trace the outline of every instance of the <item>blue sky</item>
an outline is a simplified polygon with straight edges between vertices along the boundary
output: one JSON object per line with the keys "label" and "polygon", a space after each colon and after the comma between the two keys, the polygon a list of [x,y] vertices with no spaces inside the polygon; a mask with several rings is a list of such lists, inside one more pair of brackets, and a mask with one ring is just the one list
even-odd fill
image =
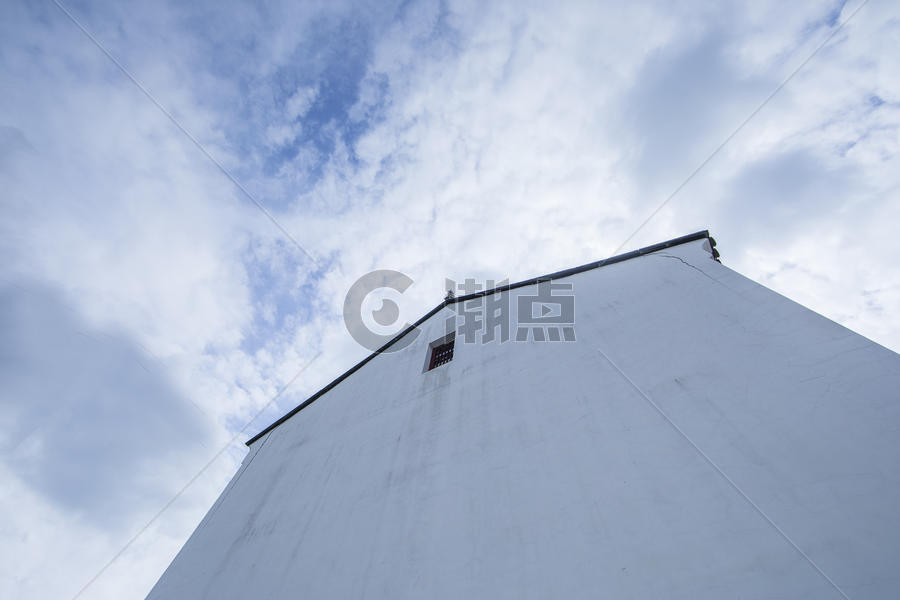
{"label": "blue sky", "polygon": [[[521,279],[606,257],[774,90],[861,5],[857,2],[630,4],[421,2],[224,4],[64,2],[64,6],[303,247],[297,248],[52,2],[10,2],[0,8],[0,311],[0,466],[5,484],[1,494],[0,597],[73,597],[309,360],[316,360],[84,593],[85,598],[143,598],[245,455],[241,441],[359,360],[366,353],[348,335],[340,318],[344,295],[355,279],[376,268],[400,270],[416,281],[403,297],[401,321],[412,321],[442,299],[444,278]],[[717,238],[726,265],[895,350],[900,349],[900,279],[895,223],[900,222],[900,70],[895,59],[900,7],[872,0],[627,244],[631,249],[708,227]]]}

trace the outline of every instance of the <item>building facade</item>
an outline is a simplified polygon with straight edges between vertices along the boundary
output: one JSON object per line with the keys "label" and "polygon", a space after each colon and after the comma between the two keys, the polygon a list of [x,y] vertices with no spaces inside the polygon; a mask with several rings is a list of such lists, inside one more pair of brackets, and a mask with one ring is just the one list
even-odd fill
{"label": "building facade", "polygon": [[[719,264],[706,231],[610,260],[540,278],[480,298],[520,311],[507,330],[483,315],[471,341],[460,308],[477,297],[450,298],[415,325],[414,340],[398,351],[379,351],[252,440],[242,466],[150,594],[151,599],[310,598],[687,598],[897,598],[900,586],[900,356]],[[493,338],[485,341],[485,324],[492,326]],[[447,321],[459,326],[448,336]]]}

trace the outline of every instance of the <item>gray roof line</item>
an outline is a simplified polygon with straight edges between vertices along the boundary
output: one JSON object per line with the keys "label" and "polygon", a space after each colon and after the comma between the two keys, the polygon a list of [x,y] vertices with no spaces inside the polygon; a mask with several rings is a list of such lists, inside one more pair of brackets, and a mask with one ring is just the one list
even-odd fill
{"label": "gray roof line", "polygon": [[[697,232],[608,258],[518,282],[453,298],[447,298],[407,328],[371,354],[349,369],[311,396],[248,440],[245,444],[249,446],[312,403],[359,369],[368,362],[415,329],[432,316],[448,305],[473,299],[487,295],[569,276],[627,260],[700,239],[709,239],[714,248],[715,242],[706,229]],[[718,260],[718,252],[713,248],[714,257]]]}

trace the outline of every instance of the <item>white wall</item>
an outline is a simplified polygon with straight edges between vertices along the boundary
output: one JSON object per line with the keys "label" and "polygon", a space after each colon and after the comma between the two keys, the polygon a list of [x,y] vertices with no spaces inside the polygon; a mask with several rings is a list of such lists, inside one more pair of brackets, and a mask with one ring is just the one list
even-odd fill
{"label": "white wall", "polygon": [[[150,598],[776,598],[841,598],[826,576],[852,598],[896,598],[900,585],[900,397],[899,356],[715,263],[699,241],[570,277],[576,294],[576,343],[457,344],[452,363],[422,374],[427,344],[443,334],[443,314],[429,319],[417,341],[402,351],[378,357],[254,445],[243,468],[151,593]],[[514,296],[535,293],[532,287],[509,292]]]}

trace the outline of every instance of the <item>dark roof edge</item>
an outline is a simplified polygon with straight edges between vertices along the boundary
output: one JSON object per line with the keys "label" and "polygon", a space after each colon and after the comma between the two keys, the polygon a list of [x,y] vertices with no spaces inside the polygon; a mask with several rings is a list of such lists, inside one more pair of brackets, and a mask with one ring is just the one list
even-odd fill
{"label": "dark roof edge", "polygon": [[601,260],[522,281],[450,299],[446,299],[432,309],[414,323],[371,354],[339,376],[306,400],[275,421],[244,443],[249,446],[274,429],[332,389],[371,360],[408,334],[418,328],[421,324],[448,305],[484,296],[490,294],[505,291],[577,274],[593,269],[620,262],[700,239],[712,239],[707,229]]}

